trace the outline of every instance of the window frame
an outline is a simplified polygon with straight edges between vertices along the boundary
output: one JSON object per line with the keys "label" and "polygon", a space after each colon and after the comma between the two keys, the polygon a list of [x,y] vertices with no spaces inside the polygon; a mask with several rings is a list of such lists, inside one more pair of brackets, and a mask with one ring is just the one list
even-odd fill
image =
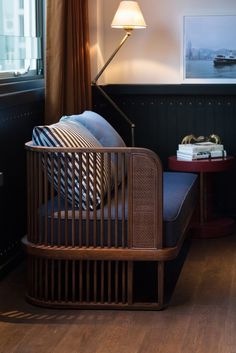
{"label": "window frame", "polygon": [[[42,80],[44,80],[44,66],[45,60],[44,56],[45,40],[45,27],[46,29],[45,18],[46,11],[45,8],[45,0],[36,0],[36,36],[40,36],[40,42],[42,53],[41,66],[42,70],[42,74],[38,74],[32,75],[32,71],[28,75],[27,73],[22,75],[16,76],[13,75],[8,77],[3,77],[7,75],[0,73],[0,94],[11,92],[15,89],[15,91],[22,90],[23,86],[27,89],[27,87],[32,87],[32,81],[40,81],[40,88],[42,84]],[[35,84],[36,88],[38,87],[38,84]]]}

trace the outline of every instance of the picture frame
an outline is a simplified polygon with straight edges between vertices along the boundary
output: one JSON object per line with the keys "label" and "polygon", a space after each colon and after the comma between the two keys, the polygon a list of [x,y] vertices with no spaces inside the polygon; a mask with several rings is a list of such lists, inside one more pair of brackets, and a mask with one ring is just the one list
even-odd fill
{"label": "picture frame", "polygon": [[183,34],[182,57],[182,75],[184,83],[207,83],[230,84],[236,84],[236,43],[235,39],[236,27],[236,15],[185,15],[183,18]]}

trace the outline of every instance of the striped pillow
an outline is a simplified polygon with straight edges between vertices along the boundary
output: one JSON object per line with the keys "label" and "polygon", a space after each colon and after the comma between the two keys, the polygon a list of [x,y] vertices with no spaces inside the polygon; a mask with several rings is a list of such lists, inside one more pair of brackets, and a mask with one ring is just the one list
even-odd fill
{"label": "striped pillow", "polygon": [[[96,189],[94,192],[94,172],[93,168],[95,162],[93,154],[89,154],[89,158],[87,162],[85,153],[81,154],[76,153],[73,160],[72,153],[67,153],[65,159],[65,153],[61,152],[54,152],[53,158],[47,157],[47,171],[49,179],[53,180],[54,186],[58,191],[58,185],[60,185],[60,191],[63,196],[67,195],[67,199],[72,205],[73,201],[77,208],[81,204],[84,210],[88,208],[92,210],[100,205],[101,199],[101,195],[106,193],[108,182],[108,171],[106,167],[107,164],[101,160],[101,154],[96,153]],[[60,122],[55,124],[44,126],[36,126],[33,130],[32,140],[34,145],[52,147],[83,147],[87,148],[102,147],[95,137],[82,125],[74,122]],[[53,166],[53,176],[50,174]],[[86,171],[87,164],[89,171]],[[80,174],[80,167],[80,164],[82,170]],[[82,161],[79,160],[82,155]]]}

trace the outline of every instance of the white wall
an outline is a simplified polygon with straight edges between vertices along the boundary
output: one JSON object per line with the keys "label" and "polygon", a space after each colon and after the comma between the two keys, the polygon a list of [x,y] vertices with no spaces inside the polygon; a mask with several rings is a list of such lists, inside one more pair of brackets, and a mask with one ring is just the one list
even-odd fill
{"label": "white wall", "polygon": [[[225,14],[236,15],[236,0],[138,0],[148,27],[146,29],[134,30],[131,36],[118,53],[117,55],[101,77],[99,83],[123,83],[130,84],[134,83],[147,84],[170,84],[183,82],[181,70],[182,62],[182,39],[183,15]],[[90,21],[91,58],[92,76],[94,77],[103,63],[111,54],[119,43],[125,33],[122,29],[112,29],[110,25],[115,12],[121,0],[89,0]]]}

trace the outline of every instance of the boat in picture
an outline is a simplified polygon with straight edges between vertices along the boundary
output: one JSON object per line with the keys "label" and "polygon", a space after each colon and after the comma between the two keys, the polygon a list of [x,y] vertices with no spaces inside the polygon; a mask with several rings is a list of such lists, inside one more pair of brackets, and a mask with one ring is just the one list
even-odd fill
{"label": "boat in picture", "polygon": [[215,58],[213,60],[214,65],[217,66],[228,65],[232,65],[236,64],[236,56],[233,55],[229,55],[229,56],[218,54],[220,55],[215,56]]}

